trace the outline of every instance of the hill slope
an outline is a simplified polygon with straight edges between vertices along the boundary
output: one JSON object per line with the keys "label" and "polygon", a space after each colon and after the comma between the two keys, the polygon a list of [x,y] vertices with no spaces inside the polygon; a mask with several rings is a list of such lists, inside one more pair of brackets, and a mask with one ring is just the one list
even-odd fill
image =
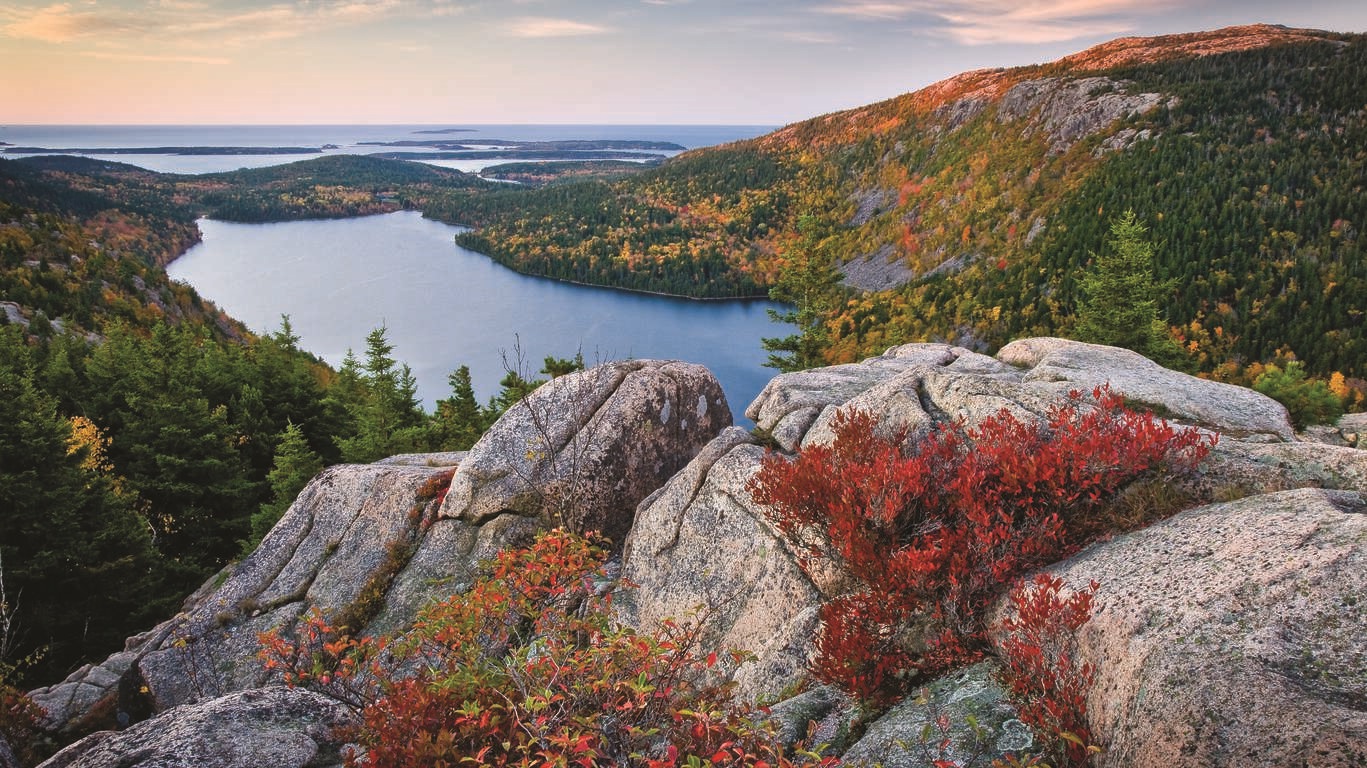
{"label": "hill slope", "polygon": [[[463,241],[522,272],[695,296],[751,295],[763,292],[783,269],[813,250],[834,260],[856,288],[829,317],[828,362],[848,361],[906,341],[945,339],[986,350],[1019,335],[1067,332],[1076,302],[1076,274],[1102,244],[1112,217],[1133,208],[1157,245],[1160,277],[1175,279],[1166,315],[1206,370],[1230,360],[1267,360],[1292,351],[1313,371],[1367,375],[1361,311],[1367,304],[1367,264],[1359,231],[1367,217],[1367,124],[1360,85],[1367,77],[1367,37],[1263,25],[1192,34],[1116,40],[1043,66],[970,72],[878,104],[816,118],[750,141],[687,153],[657,168],[623,180],[457,195],[428,207],[429,215],[480,227]],[[816,225],[797,232],[801,217]]]}

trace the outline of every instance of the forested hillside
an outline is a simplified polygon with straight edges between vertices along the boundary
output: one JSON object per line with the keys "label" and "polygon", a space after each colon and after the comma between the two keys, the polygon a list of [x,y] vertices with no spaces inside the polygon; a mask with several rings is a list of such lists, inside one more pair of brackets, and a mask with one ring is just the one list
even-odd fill
{"label": "forested hillside", "polygon": [[[765,290],[812,259],[850,274],[869,271],[893,276],[894,290],[834,292],[822,303],[823,360],[846,362],[902,342],[941,339],[988,350],[1022,334],[1069,334],[1078,302],[1078,279],[1115,218],[1132,209],[1156,245],[1157,282],[1172,281],[1162,312],[1195,368],[1209,372],[1264,361],[1298,358],[1315,374],[1367,375],[1362,309],[1367,306],[1367,265],[1361,231],[1367,219],[1367,124],[1361,83],[1367,80],[1367,37],[1256,26],[1147,39],[1122,39],[1044,66],[967,73],[906,96],[800,123],[758,139],[689,153],[627,179],[488,193],[456,193],[427,209],[430,216],[478,227],[462,242],[527,273],[695,296],[746,295]],[[817,223],[799,234],[800,219]]]}
{"label": "forested hillside", "polygon": [[[357,344],[361,351],[337,371],[300,349],[286,318],[278,330],[259,338],[203,300],[190,287],[170,282],[162,267],[199,238],[194,219],[205,199],[186,193],[182,180],[127,166],[72,158],[44,158],[33,162],[0,161],[0,696],[8,685],[52,682],[84,660],[110,653],[128,635],[167,615],[206,578],[260,539],[319,467],[345,460],[366,462],[399,452],[466,448],[499,411],[535,385],[529,376],[509,376],[497,402],[476,404],[468,370],[452,372],[452,394],[430,415],[418,405],[413,378],[379,328]],[[347,189],[338,212],[358,213],[346,198],[374,204],[373,188],[420,194],[424,184],[468,183],[466,175],[382,160],[340,164],[330,159],[287,168],[199,180],[195,183],[238,191],[281,217],[320,209],[322,193],[294,209],[275,204],[299,189]],[[574,362],[554,361],[558,373]]]}

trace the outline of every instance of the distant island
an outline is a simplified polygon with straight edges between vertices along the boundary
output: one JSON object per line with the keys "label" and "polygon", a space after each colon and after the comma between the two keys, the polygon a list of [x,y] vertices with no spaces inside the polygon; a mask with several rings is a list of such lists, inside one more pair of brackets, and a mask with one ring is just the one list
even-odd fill
{"label": "distant island", "polygon": [[[481,147],[496,147],[508,149],[554,151],[628,150],[684,151],[687,147],[671,142],[636,140],[581,140],[525,141],[489,138],[466,142]],[[437,140],[402,140],[389,142],[371,141],[358,143],[365,146],[408,147],[426,147],[443,150],[469,150],[469,145]]]}
{"label": "distant island", "polygon": [[478,132],[477,129],[463,128],[446,128],[444,129],[430,129],[413,131],[414,134],[442,134],[469,133]]}
{"label": "distant island", "polygon": [[[395,152],[373,153],[366,156],[390,160],[409,160],[416,161],[470,159],[480,160],[491,159],[532,160],[563,160],[567,158],[566,150],[527,150],[515,148],[510,149],[415,152]],[[573,151],[572,157],[585,160],[662,160],[665,156],[653,153],[605,150],[590,150],[586,151]]]}
{"label": "distant island", "polygon": [[273,155],[316,154],[323,152],[317,147],[224,147],[206,146],[184,147],[126,147],[104,148],[65,148],[19,147],[6,144],[9,148],[2,151],[11,154],[93,154],[118,155],[173,155],[188,156]]}

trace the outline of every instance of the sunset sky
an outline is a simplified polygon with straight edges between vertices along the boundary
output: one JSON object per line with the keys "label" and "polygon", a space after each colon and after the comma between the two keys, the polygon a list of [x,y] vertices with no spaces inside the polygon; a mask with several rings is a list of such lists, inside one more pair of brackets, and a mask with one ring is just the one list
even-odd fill
{"label": "sunset sky", "polygon": [[780,124],[897,95],[968,69],[1044,62],[1120,35],[1151,35],[1261,22],[1353,32],[1367,31],[1367,3],[1362,0],[1034,0],[535,0],[301,0],[257,3],[234,0],[72,0],[68,2],[0,2],[0,123],[695,123]]}

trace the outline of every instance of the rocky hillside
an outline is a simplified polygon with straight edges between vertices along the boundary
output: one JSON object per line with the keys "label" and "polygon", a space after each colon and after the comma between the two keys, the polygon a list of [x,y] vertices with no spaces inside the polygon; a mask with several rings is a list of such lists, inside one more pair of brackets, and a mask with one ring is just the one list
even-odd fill
{"label": "rocky hillside", "polygon": [[422,603],[466,590],[482,559],[553,524],[602,528],[620,542],[620,619],[645,630],[705,607],[704,644],[753,652],[716,669],[739,684],[737,696],[782,698],[773,710],[791,737],[812,727],[848,759],[917,766],[916,735],[943,712],[961,727],[971,713],[988,731],[995,752],[1027,750],[1032,740],[993,681],[991,661],[939,680],[926,700],[908,699],[868,726],[853,744],[842,736],[850,704],[830,687],[803,685],[820,607],[848,586],[839,571],[812,576],[748,492],[768,448],[786,452],[828,441],[838,413],[858,409],[874,414],[885,428],[921,436],[952,420],[974,425],[1006,409],[1024,421],[1039,419],[1072,391],[1107,383],[1131,402],[1219,440],[1186,489],[1198,497],[1229,499],[1187,510],[1151,527],[1099,542],[1052,569],[1076,587],[1097,579],[1099,609],[1079,638],[1083,655],[1099,670],[1087,703],[1091,726],[1108,748],[1108,766],[1359,765],[1367,753],[1367,669],[1360,585],[1367,574],[1367,455],[1354,417],[1313,443],[1294,433],[1282,406],[1254,392],[1169,371],[1125,350],[1041,337],[1013,342],[993,357],[945,344],[906,345],[860,363],[779,376],[749,408],[755,434],[732,427],[716,380],[698,366],[638,361],[561,377],[506,414],[468,454],[397,457],[375,465],[334,467],[315,478],[256,552],[207,583],[168,622],[129,640],[125,651],[34,694],[54,735],[87,736],[48,761],[45,766],[319,766],[340,764],[341,726],[356,722],[354,713],[315,693],[284,687],[256,661],[257,632],[273,628],[288,632],[314,607],[369,633],[403,630]]}
{"label": "rocky hillside", "polygon": [[1367,265],[1362,238],[1367,131],[1359,85],[1367,75],[1367,37],[1266,26],[1246,26],[1192,34],[1116,40],[1045,65],[969,72],[884,102],[803,121],[751,141],[691,152],[631,179],[563,186],[539,191],[500,190],[433,201],[429,214],[478,227],[463,242],[521,271],[588,282],[701,296],[754,295],[810,257],[834,261],[850,291],[832,303],[826,318],[829,363],[853,361],[899,343],[942,339],[985,352],[1023,335],[1066,335],[1077,303],[1077,273],[1102,246],[1112,218],[1132,208],[1157,243],[1158,277],[1174,281],[1164,312],[1207,370],[1229,360],[1264,361],[1292,351],[1315,373],[1366,376],[1360,307],[1367,301]]}

